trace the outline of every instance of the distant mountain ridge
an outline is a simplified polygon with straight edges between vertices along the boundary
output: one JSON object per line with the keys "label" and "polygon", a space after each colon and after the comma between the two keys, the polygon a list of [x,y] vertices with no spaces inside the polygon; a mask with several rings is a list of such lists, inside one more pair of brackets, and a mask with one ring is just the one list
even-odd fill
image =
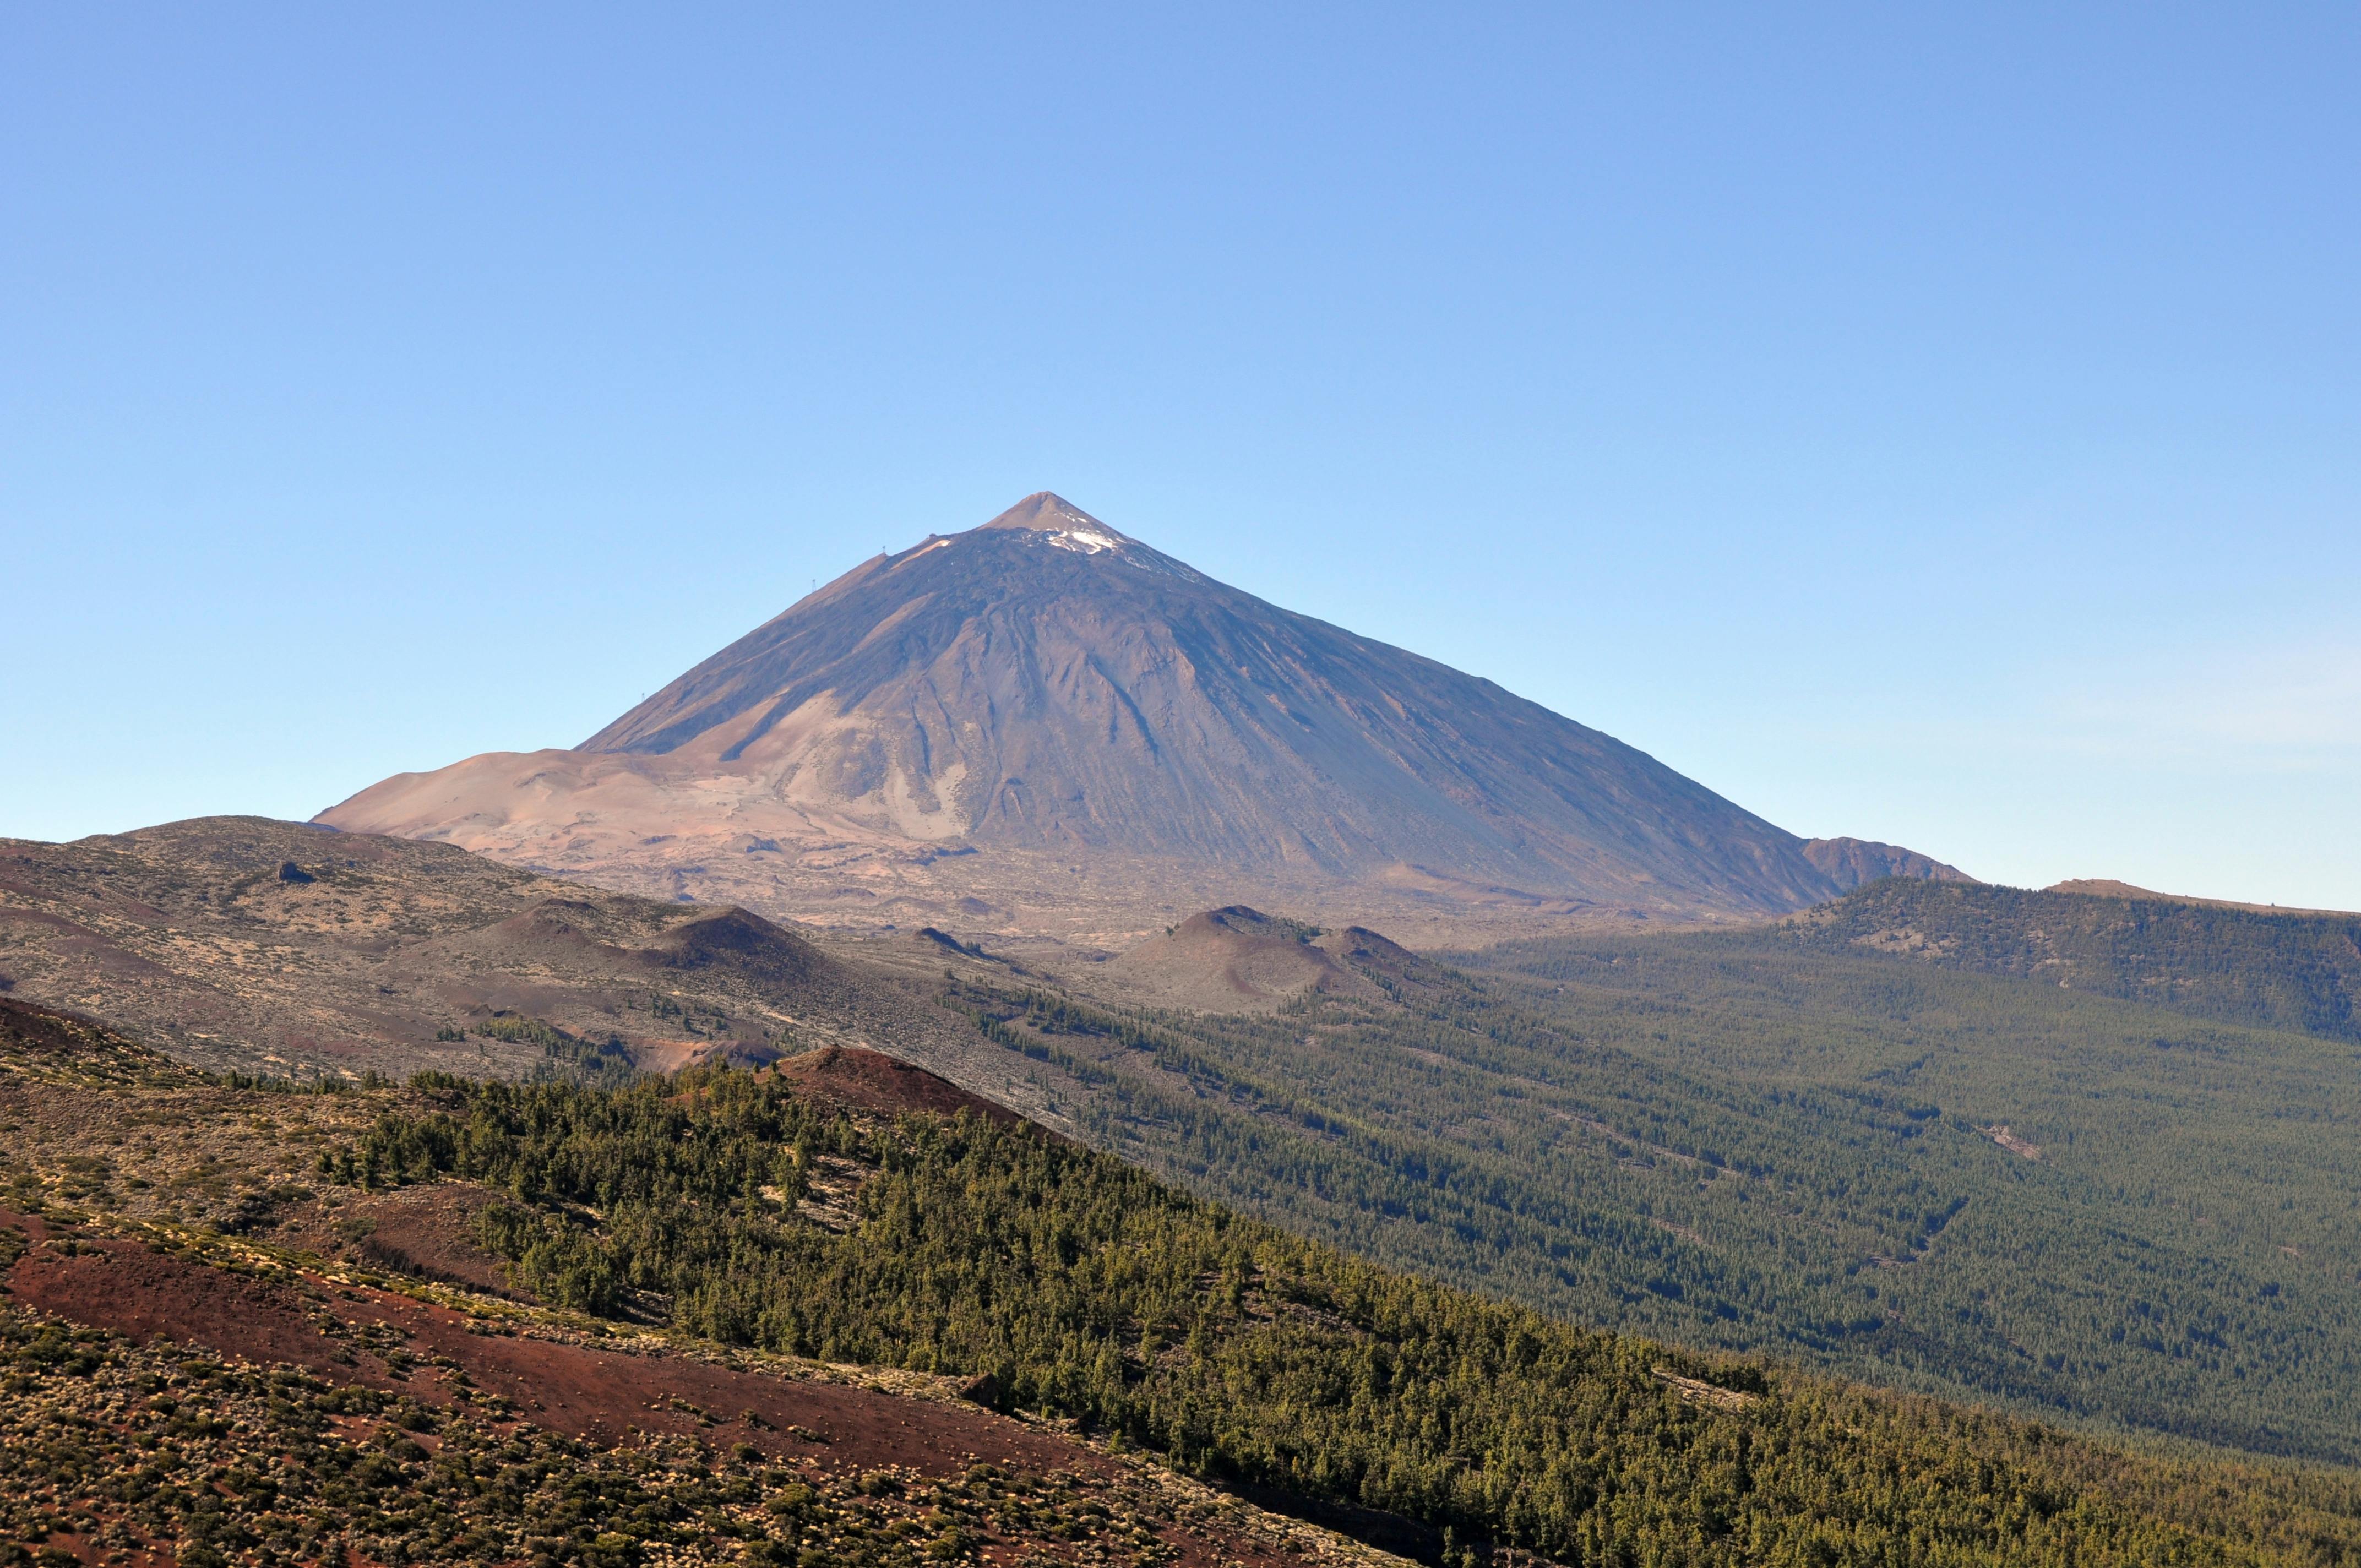
{"label": "distant mountain ridge", "polygon": [[[946,895],[964,886],[1018,927],[1034,892],[1007,883],[1088,873],[1058,862],[1118,857],[1269,885],[1412,881],[1446,902],[1461,883],[1567,904],[1668,914],[1756,915],[1800,908],[1883,875],[1961,876],[1912,851],[1851,839],[1808,841],[1781,829],[1629,746],[1471,675],[1264,601],[1211,578],[1043,491],[976,529],[872,558],[689,671],[569,751],[487,754],[428,774],[397,775],[321,815],[333,827],[435,839],[550,869],[676,873],[681,894],[708,897],[693,878],[722,875],[726,895],[774,913],[814,895],[908,899],[919,871]],[[942,869],[944,857],[972,852],[995,861]],[[750,883],[766,873],[780,891],[767,901]]]}
{"label": "distant mountain ridge", "polygon": [[2085,881],[2039,890],[1890,881],[1795,917],[1786,928],[1810,946],[1883,952],[1951,968],[2029,978],[2080,991],[2163,1006],[2205,1018],[2361,1040],[2361,915],[2297,911],[2171,897],[2116,883]]}
{"label": "distant mountain ridge", "polygon": [[1942,883],[1973,883],[1976,880],[1955,868],[1899,846],[1846,837],[1806,840],[1803,855],[1838,887],[1848,891],[1890,878]]}

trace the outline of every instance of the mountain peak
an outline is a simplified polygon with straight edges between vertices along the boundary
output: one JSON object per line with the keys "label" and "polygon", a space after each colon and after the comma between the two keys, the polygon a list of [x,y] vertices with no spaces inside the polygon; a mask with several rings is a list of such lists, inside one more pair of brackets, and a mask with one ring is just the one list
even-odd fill
{"label": "mountain peak", "polygon": [[1045,490],[1029,495],[982,526],[976,531],[1021,531],[1051,535],[1050,542],[1091,554],[1137,543],[1054,493]]}
{"label": "mountain peak", "polygon": [[[335,826],[448,838],[544,865],[692,866],[706,890],[731,866],[766,889],[730,896],[785,915],[885,907],[917,878],[1063,923],[1086,857],[1161,868],[1115,873],[1123,923],[1166,913],[1173,877],[1203,881],[1207,905],[1315,886],[1390,889],[1398,873],[1534,905],[1565,902],[1672,912],[1780,912],[1807,905],[1879,876],[1947,871],[1884,846],[1841,844],[1822,852],[1615,740],[1477,679],[1221,585],[1044,490],[976,528],[862,564],[687,672],[569,752],[478,759],[434,775],[403,775],[326,814]],[[905,911],[936,924],[953,916],[928,903]],[[958,852],[957,874],[924,871]]]}

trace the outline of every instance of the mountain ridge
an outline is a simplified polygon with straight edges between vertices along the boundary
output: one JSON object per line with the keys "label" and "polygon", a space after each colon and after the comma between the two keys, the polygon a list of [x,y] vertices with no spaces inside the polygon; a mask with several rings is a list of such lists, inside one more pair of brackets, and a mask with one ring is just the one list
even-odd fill
{"label": "mountain ridge", "polygon": [[1876,884],[1792,918],[1778,928],[1800,943],[1828,950],[1868,951],[1938,966],[2019,977],[2237,1024],[2361,1040],[2361,915],[2172,897],[2112,882],[2083,880],[2037,891],[1995,885]]}

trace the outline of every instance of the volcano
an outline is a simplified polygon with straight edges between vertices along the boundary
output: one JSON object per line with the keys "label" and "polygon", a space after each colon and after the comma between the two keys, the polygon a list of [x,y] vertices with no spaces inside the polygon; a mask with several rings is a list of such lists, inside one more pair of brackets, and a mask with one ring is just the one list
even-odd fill
{"label": "volcano", "polygon": [[324,826],[445,840],[500,858],[688,898],[729,898],[777,916],[875,927],[945,916],[969,928],[1041,934],[1130,934],[1162,913],[1246,899],[1277,907],[1393,905],[1550,916],[1607,911],[1683,918],[1792,911],[1888,873],[1966,880],[1923,855],[1856,839],[1803,840],[1627,745],[1478,678],[1231,588],[1044,491],[977,528],[868,560],[730,645],[571,750],[484,754],[430,773],[396,775],[321,815]]}

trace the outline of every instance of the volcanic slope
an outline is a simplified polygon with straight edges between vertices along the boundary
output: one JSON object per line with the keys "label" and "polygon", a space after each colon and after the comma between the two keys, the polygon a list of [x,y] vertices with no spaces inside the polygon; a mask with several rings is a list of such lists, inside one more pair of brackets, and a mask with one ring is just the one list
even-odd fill
{"label": "volcanic slope", "polygon": [[664,903],[548,878],[443,846],[251,817],[215,817],[63,844],[0,839],[0,992],[95,1015],[183,1061],[210,1069],[302,1079],[438,1069],[491,1076],[668,1069],[713,1058],[758,1062],[819,1047],[882,1046],[1027,1109],[1027,1089],[1008,1084],[974,1031],[912,983],[941,970],[915,950],[895,968],[862,956],[885,944],[844,942],[833,952],[743,909]]}
{"label": "volcanic slope", "polygon": [[1769,1350],[1881,1382],[2261,1452],[2361,1463],[2361,1252],[2352,1222],[2361,1180],[2361,1062],[2350,1039],[2219,1021],[2014,975],[1972,972],[1839,942],[1828,951],[1800,923],[1701,932],[1596,929],[1434,961],[1357,930],[1322,936],[1230,909],[1190,939],[1158,937],[1127,959],[1071,968],[1064,995],[970,960],[950,988],[1021,1074],[1055,1068],[1092,1087],[1072,1107],[1080,1135],[1207,1194],[1382,1261],[1589,1321],[1700,1344]]}
{"label": "volcanic slope", "polygon": [[[781,1075],[708,1066],[611,1091],[423,1079],[408,1086],[309,1094],[205,1080],[89,1025],[0,1003],[0,1563],[635,1564],[1213,1568],[1388,1563],[1378,1543],[1453,1568],[1557,1563],[1987,1564],[2335,1564],[2361,1556],[2361,1491],[2351,1475],[2268,1464],[2147,1458],[2028,1423],[1572,1327],[1379,1269],[1182,1195],[1103,1156],[973,1116],[860,1115],[812,1102]],[[504,1296],[316,1246],[437,1203],[458,1215]]]}
{"label": "volcanic slope", "polygon": [[1943,967],[2022,976],[2067,989],[2124,998],[2224,1021],[2361,1040],[2361,914],[2271,908],[2173,897],[2114,883],[2071,883],[2039,891],[1994,886],[1938,886],[1889,881],[1798,916],[1779,927],[1800,944],[1823,949],[1877,952]]}
{"label": "volcanic slope", "polygon": [[[805,938],[741,911],[663,904],[543,878],[441,846],[233,817],[74,844],[0,846],[0,991],[98,1016],[196,1064],[306,1079],[436,1069],[478,1076],[627,1079],[631,1067],[774,1058],[800,1091],[861,1109],[921,1078],[857,1047],[880,1047],[1085,1142],[1364,1255],[1580,1320],[1728,1349],[1768,1349],[1873,1379],[2273,1453],[2361,1460],[2361,1344],[2349,1307],[2361,1266],[2351,1227],[2361,1080],[2352,1041],[2196,1018],[2032,978],[1970,972],[1861,947],[1812,920],[1696,934],[1598,931],[1435,963],[1361,927],[1333,931],[1226,905],[1108,962],[1023,962],[940,932]],[[413,1239],[443,1212],[385,1216],[387,1245],[426,1262]],[[1849,916],[1872,934],[1894,927],[1870,888]],[[2213,974],[2235,955],[2180,946],[2184,973]],[[978,1108],[938,1088],[923,1105]]]}
{"label": "volcanic slope", "polygon": [[1605,911],[1690,917],[1793,911],[1883,874],[1959,878],[1959,872],[1891,845],[1797,839],[1631,748],[1482,680],[1228,587],[1043,492],[981,527],[870,560],[706,661],[572,751],[485,754],[430,773],[396,775],[321,815],[334,827],[450,841],[490,855],[661,894],[736,901],[774,915],[1131,941],[1194,909],[1240,900],[1363,919],[1437,910],[1514,919]]}
{"label": "volcanic slope", "polygon": [[[414,1090],[315,1093],[236,1087],[180,1069],[91,1023],[0,999],[0,1563],[225,1564],[501,1562],[603,1568],[642,1563],[913,1568],[917,1564],[1082,1564],[1140,1562],[1190,1568],[1395,1563],[1387,1554],[1078,1439],[1070,1427],[983,1409],[972,1377],[761,1354],[653,1328],[665,1302],[641,1291],[608,1303],[608,1321],[549,1307],[519,1278],[524,1266],[484,1245],[534,1221],[513,1196],[470,1182],[386,1182],[373,1171],[368,1130],[381,1118],[436,1109]],[[821,1237],[851,1220],[831,1193],[868,1184],[893,1118],[770,1095],[803,1132],[800,1147],[766,1149],[785,1186],[736,1195],[772,1212],[777,1232]]]}

